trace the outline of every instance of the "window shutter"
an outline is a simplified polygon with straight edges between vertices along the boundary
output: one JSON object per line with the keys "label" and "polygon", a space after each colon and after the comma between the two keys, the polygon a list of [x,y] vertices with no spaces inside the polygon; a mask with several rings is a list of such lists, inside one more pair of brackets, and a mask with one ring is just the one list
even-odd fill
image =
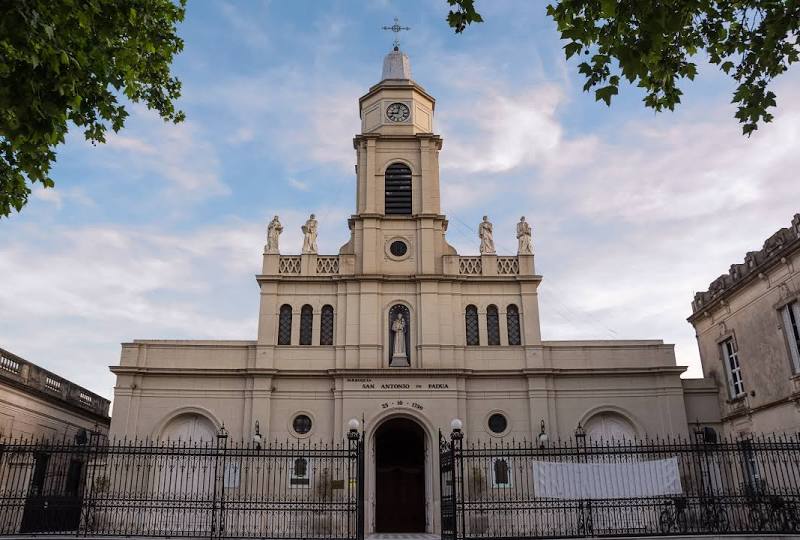
{"label": "window shutter", "polygon": [[410,215],[412,212],[412,176],[410,168],[403,164],[399,163],[391,164],[386,170],[385,177],[385,214],[390,215]]}

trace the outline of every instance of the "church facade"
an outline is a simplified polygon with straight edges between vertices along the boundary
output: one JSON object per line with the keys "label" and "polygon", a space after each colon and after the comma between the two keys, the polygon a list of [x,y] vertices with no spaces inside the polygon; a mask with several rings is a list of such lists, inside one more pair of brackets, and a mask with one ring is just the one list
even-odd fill
{"label": "church facade", "polygon": [[681,380],[682,367],[676,366],[673,346],[659,340],[547,341],[541,335],[537,292],[543,278],[536,272],[530,226],[522,219],[515,232],[520,250],[515,256],[495,254],[493,227],[487,218],[480,225],[481,256],[461,256],[447,241],[448,218],[442,213],[438,161],[443,142],[434,129],[435,99],[412,79],[408,57],[397,48],[385,57],[382,80],[360,98],[361,132],[354,137],[357,182],[355,211],[348,221],[351,238],[334,256],[316,253],[317,224],[313,214],[303,227],[303,254],[280,254],[281,225],[278,216],[269,225],[261,272],[257,276],[260,298],[258,334],[253,341],[188,341],[138,340],[123,344],[120,364],[111,368],[117,377],[111,436],[210,439],[223,424],[234,439],[250,440],[257,428],[264,438],[330,444],[343,439],[353,418],[363,425],[366,453],[366,531],[439,531],[438,431],[449,433],[452,420],[460,419],[467,439],[488,441],[535,440],[544,431],[550,439],[569,438],[579,424],[593,440],[664,436],[688,436],[694,422],[713,426],[719,422],[716,385],[707,380]]}

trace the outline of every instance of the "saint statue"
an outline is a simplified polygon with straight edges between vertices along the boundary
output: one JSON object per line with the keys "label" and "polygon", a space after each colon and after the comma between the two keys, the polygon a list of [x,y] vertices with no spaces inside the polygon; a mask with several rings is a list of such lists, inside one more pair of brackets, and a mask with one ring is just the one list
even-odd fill
{"label": "saint statue", "polygon": [[532,245],[532,234],[530,225],[525,221],[525,217],[523,215],[516,227],[516,236],[518,240],[518,255],[528,255],[533,254]]}
{"label": "saint statue", "polygon": [[493,226],[491,222],[489,222],[487,216],[483,216],[483,221],[480,223],[478,232],[480,239],[480,253],[483,255],[491,255],[496,254],[495,244],[493,238]]}
{"label": "saint statue", "polygon": [[304,236],[302,251],[303,254],[316,254],[318,250],[317,245],[317,222],[314,214],[311,214],[309,218],[301,228]]}
{"label": "saint statue", "polygon": [[279,216],[274,216],[274,217],[268,226],[267,233],[267,244],[265,247],[265,253],[272,254],[279,254],[279,236],[283,231],[283,227],[279,220]]}
{"label": "saint statue", "polygon": [[395,359],[403,363],[399,365],[408,365],[406,346],[406,323],[401,313],[397,313],[396,319],[392,322],[391,329],[393,333],[393,347],[390,365],[394,365]]}

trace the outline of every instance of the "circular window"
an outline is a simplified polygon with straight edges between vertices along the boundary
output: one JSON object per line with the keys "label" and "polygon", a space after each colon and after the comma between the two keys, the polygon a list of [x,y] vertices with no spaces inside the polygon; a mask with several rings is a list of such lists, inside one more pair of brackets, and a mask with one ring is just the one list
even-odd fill
{"label": "circular window", "polygon": [[292,423],[292,427],[294,431],[298,434],[303,435],[309,433],[312,427],[312,421],[310,417],[304,414],[300,414],[295,417]]}
{"label": "circular window", "polygon": [[390,248],[390,253],[396,257],[400,257],[404,256],[407,252],[407,246],[405,242],[398,240],[391,243]]}
{"label": "circular window", "polygon": [[498,434],[505,432],[508,426],[507,418],[502,414],[498,413],[494,413],[489,417],[488,422],[488,427],[493,433]]}

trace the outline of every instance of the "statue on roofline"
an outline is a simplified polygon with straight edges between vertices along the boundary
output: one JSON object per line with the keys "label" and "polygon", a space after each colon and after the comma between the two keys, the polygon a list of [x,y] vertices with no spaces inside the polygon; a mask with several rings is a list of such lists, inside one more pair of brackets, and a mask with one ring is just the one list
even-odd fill
{"label": "statue on roofline", "polygon": [[309,218],[301,228],[304,236],[302,251],[303,254],[315,254],[318,252],[317,243],[317,229],[318,225],[314,214],[311,214]]}
{"label": "statue on roofline", "polygon": [[265,253],[272,254],[279,254],[279,236],[283,231],[283,227],[279,220],[277,214],[271,221],[268,226],[267,233],[267,244],[265,247]]}

